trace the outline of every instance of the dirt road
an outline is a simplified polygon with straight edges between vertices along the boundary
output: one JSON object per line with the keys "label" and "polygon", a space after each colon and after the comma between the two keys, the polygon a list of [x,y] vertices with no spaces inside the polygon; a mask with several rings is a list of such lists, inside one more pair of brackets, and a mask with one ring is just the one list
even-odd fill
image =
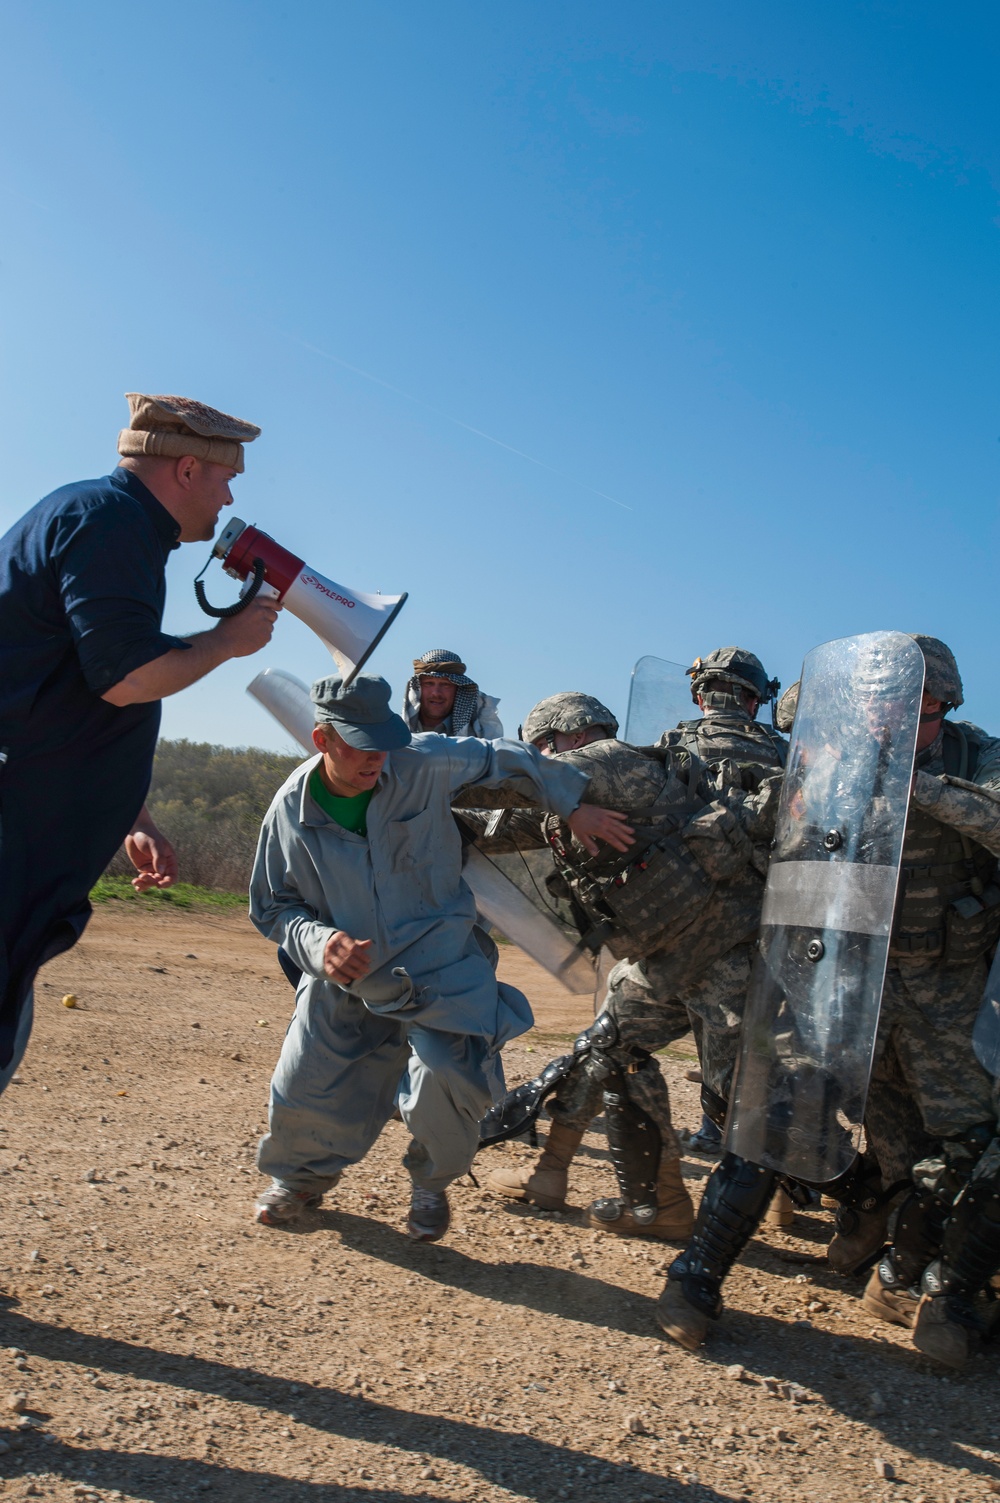
{"label": "dirt road", "polygon": [[[82,945],[42,973],[35,1040],[0,1112],[4,1196],[0,1365],[0,1487],[4,1497],[263,1500],[378,1500],[710,1500],[974,1500],[1000,1493],[1000,1384],[995,1354],[958,1377],[940,1376],[889,1326],[875,1330],[859,1310],[860,1286],[831,1276],[821,1256],[831,1227],[825,1215],[799,1216],[793,1235],[756,1240],[728,1287],[728,1309],[704,1352],[691,1355],[660,1342],[651,1309],[673,1248],[614,1242],[564,1217],[502,1202],[466,1182],[453,1191],[454,1229],[439,1247],[412,1246],[405,1237],[404,1129],[392,1123],[369,1158],[295,1234],[253,1225],[254,1146],[264,1123],[267,1085],[292,998],[268,947],[240,916],[188,914],[110,902],[99,910]],[[505,948],[502,969],[533,995],[540,1027],[507,1057],[511,1079],[531,1073],[590,1017],[586,999],[569,1002],[524,958]],[[591,1134],[573,1182],[576,1204],[613,1188],[600,1136]],[[668,1062],[680,1125],[694,1126],[699,1112],[683,1058]],[[515,1145],[476,1161],[484,1172],[505,1153],[520,1160],[529,1150]],[[697,1191],[707,1164],[691,1158],[685,1170]],[[72,990],[81,1006],[69,1011],[59,999]]]}

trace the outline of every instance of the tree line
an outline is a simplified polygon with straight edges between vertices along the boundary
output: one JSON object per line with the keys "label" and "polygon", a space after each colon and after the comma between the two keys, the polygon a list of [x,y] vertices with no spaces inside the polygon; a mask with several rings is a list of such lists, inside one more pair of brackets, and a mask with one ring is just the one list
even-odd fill
{"label": "tree line", "polygon": [[[183,881],[233,893],[247,890],[261,821],[274,795],[291,771],[303,761],[303,753],[279,754],[252,747],[237,748],[182,740],[160,740],[157,748],[147,804],[156,823],[177,849]],[[109,875],[131,874],[133,870],[122,849],[109,867]]]}

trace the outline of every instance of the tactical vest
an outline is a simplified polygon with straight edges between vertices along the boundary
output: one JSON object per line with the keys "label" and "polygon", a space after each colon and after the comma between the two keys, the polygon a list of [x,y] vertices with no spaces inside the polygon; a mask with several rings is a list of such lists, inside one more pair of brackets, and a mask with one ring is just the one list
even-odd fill
{"label": "tactical vest", "polygon": [[596,857],[589,857],[569,841],[567,828],[553,815],[545,823],[557,870],[591,925],[582,942],[594,948],[604,944],[616,959],[640,960],[649,956],[685,952],[678,970],[678,988],[755,929],[758,922],[763,888],[761,877],[737,856],[730,880],[710,872],[679,833],[691,819],[710,806],[699,787],[704,770],[697,758],[676,748],[658,747],[642,754],[661,762],[665,776],[663,789],[651,805],[627,810],[637,834],[631,848],[623,854],[604,847]]}
{"label": "tactical vest", "polygon": [[[788,749],[787,741],[772,727],[748,719],[744,712],[707,711],[701,718],[681,723],[661,738],[661,746],[686,749],[711,768],[722,786],[755,792],[764,779],[784,771]],[[770,859],[771,843],[769,838],[755,846],[752,860],[759,875],[766,876]]]}
{"label": "tactical vest", "polygon": [[[686,925],[711,894],[712,884],[677,832],[708,803],[697,790],[702,765],[684,753],[678,758],[660,750],[655,757],[665,773],[662,789],[650,805],[626,810],[637,836],[625,854],[605,846],[592,858],[570,840],[568,828],[554,815],[544,822],[557,870],[585,914],[590,928],[583,941],[595,950],[604,944],[617,959],[640,959],[661,949],[671,931]],[[647,755],[618,743],[630,756]]]}
{"label": "tactical vest", "polygon": [[735,714],[708,713],[698,719],[680,723],[676,729],[665,734],[660,744],[683,747],[708,765],[729,763],[733,771],[733,780],[751,792],[762,775],[769,775],[784,768],[787,756],[787,743],[778,732],[765,725]]}
{"label": "tactical vest", "polygon": [[[1000,887],[996,884],[997,860],[991,853],[910,801],[903,848],[900,881],[890,947],[890,956],[969,962],[988,954],[1000,937]],[[944,772],[970,781],[974,777],[980,748],[958,725],[944,721]]]}

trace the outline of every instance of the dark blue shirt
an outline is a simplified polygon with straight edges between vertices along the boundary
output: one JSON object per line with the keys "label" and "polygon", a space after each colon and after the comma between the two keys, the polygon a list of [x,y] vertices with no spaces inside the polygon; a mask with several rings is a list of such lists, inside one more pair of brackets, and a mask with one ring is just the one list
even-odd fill
{"label": "dark blue shirt", "polygon": [[40,964],[76,941],[89,918],[88,893],[133,824],[148,790],[160,718],[159,701],[116,707],[100,696],[138,667],[188,643],[160,631],[165,598],[165,562],[178,543],[179,525],[135,475],[119,467],[111,476],[64,487],[38,503],[0,540],[0,748],[6,756],[0,767],[0,1067],[9,1060],[16,1022]]}
{"label": "dark blue shirt", "polygon": [[[165,599],[164,565],[171,550],[178,547],[178,523],[134,474],[119,467],[110,476],[63,487],[39,502],[0,540],[0,748],[24,740],[34,748],[47,738],[49,713],[59,716],[63,732],[71,701],[89,705],[136,668],[185,643],[160,631]],[[55,701],[45,691],[55,677],[61,681]],[[121,711],[104,704],[106,720],[112,724]],[[153,715],[155,705],[138,707]]]}

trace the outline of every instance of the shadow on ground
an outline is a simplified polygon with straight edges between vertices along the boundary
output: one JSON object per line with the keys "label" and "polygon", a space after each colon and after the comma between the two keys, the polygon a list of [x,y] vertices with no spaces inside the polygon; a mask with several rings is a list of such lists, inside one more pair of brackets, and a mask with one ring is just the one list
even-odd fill
{"label": "shadow on ground", "polygon": [[[689,1490],[634,1465],[596,1460],[588,1452],[460,1419],[419,1414],[325,1386],[297,1383],[245,1367],[240,1367],[41,1323],[10,1307],[2,1314],[2,1339],[36,1357],[84,1365],[101,1371],[257,1406],[267,1427],[275,1410],[294,1415],[297,1423],[348,1441],[388,1445],[420,1457],[463,1464],[490,1483],[546,1503],[588,1487],[603,1496],[629,1500],[652,1496],[664,1503],[689,1494]],[[100,1488],[137,1492],[156,1503],[214,1493],[236,1500],[280,1499],[282,1503],[337,1498],[338,1503],[408,1503],[416,1494],[391,1487],[361,1487],[291,1478],[277,1472],[230,1467],[219,1462],[72,1445],[40,1432],[25,1437],[23,1453],[3,1458],[7,1466],[55,1473]],[[731,1503],[731,1496],[701,1485],[698,1495],[702,1503]],[[418,1493],[430,1503],[443,1495],[429,1485]]]}

